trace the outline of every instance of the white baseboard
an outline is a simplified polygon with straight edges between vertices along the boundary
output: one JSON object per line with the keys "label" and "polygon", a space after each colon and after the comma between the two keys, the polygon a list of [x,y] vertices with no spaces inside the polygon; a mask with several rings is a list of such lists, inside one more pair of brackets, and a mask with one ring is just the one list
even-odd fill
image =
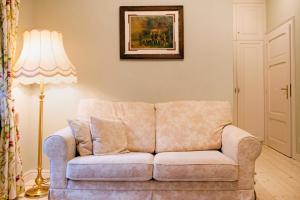
{"label": "white baseboard", "polygon": [[[35,169],[31,169],[33,170],[29,170],[25,172],[23,176],[25,184],[35,179],[37,175],[37,170]],[[44,169],[43,168],[42,174],[44,178],[49,178],[50,174],[50,170]]]}
{"label": "white baseboard", "polygon": [[300,154],[296,154],[298,153],[294,154],[293,158],[298,161],[300,161]]}

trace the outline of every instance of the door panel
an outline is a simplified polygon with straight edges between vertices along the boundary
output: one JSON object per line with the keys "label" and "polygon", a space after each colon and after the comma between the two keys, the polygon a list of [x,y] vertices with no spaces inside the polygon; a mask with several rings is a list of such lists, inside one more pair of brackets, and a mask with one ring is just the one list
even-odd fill
{"label": "door panel", "polygon": [[267,39],[267,55],[266,78],[266,90],[267,94],[266,101],[267,106],[266,113],[266,130],[267,134],[266,141],[268,145],[288,156],[291,156],[291,99],[290,95],[291,75],[291,28],[290,24],[285,24],[268,34]]}
{"label": "door panel", "polygon": [[262,40],[264,39],[265,27],[265,13],[264,8],[265,10],[265,5],[263,4],[238,4],[236,9],[237,35],[237,40]]}
{"label": "door panel", "polygon": [[244,129],[252,134],[256,136],[261,140],[264,140],[264,89],[263,66],[263,42],[238,42],[237,47],[237,67],[236,67],[238,91],[237,100],[238,110],[237,115],[238,127]]}
{"label": "door panel", "polygon": [[269,101],[269,110],[271,115],[274,114],[281,114],[284,116],[286,111],[288,108],[288,101],[285,100],[289,97],[287,97],[287,91],[283,90],[280,90],[289,82],[288,77],[286,74],[287,72],[286,67],[287,67],[285,63],[280,63],[282,64],[275,65],[269,68],[269,90],[270,88],[269,94],[271,101]]}
{"label": "door panel", "polygon": [[282,135],[281,133],[285,131],[286,124],[285,123],[283,120],[279,120],[274,118],[273,120],[271,117],[270,122],[270,132],[272,132],[271,138],[272,140],[276,140],[276,142],[283,143],[287,142],[288,138],[286,137],[282,137]]}

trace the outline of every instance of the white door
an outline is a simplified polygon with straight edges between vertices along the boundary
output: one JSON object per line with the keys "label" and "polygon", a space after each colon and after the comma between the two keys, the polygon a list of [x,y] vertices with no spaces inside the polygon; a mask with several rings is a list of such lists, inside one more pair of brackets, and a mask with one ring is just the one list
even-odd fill
{"label": "white door", "polygon": [[264,76],[263,45],[262,41],[253,42],[255,41],[247,41],[245,42],[237,42],[236,47],[236,51],[237,55],[236,60],[236,67],[237,85],[236,89],[237,101],[237,123],[239,127],[258,137],[262,142],[264,139]]}
{"label": "white door", "polygon": [[267,134],[266,141],[268,145],[288,156],[291,157],[291,149],[292,151],[291,142],[291,68],[291,44],[291,29],[291,23],[287,23],[276,29],[267,35],[266,48],[266,56],[267,58],[266,69],[266,130]]}
{"label": "white door", "polygon": [[236,30],[237,34],[236,39],[239,40],[264,40],[265,28],[265,4],[254,3],[252,4],[237,4],[235,9],[233,11],[237,13],[233,16],[235,17],[234,21],[236,22]]}

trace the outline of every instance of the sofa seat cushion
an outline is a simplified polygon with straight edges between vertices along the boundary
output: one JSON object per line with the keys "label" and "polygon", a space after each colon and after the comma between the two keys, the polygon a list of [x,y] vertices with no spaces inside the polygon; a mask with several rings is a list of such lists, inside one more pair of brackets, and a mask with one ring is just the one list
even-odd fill
{"label": "sofa seat cushion", "polygon": [[67,169],[66,176],[68,179],[75,180],[104,181],[147,181],[152,179],[153,161],[153,155],[149,153],[125,153],[123,154],[108,155],[98,156],[91,156],[77,157],[69,161],[67,165]]}
{"label": "sofa seat cushion", "polygon": [[238,180],[238,167],[236,163],[231,159],[227,157],[219,151],[195,151],[191,152],[171,152],[159,153],[155,155],[154,162],[154,173],[153,177],[157,180],[162,181],[234,181]]}

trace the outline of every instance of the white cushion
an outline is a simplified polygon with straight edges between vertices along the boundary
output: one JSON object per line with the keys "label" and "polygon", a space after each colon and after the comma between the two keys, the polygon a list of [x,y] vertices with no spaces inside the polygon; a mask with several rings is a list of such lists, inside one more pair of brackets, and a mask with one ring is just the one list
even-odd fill
{"label": "white cushion", "polygon": [[178,101],[172,102],[155,104],[156,112],[156,152],[180,152],[189,151],[212,150],[217,150],[221,148],[221,133],[224,126],[231,123],[231,108],[229,102],[207,101]]}
{"label": "white cushion", "polygon": [[128,150],[134,152],[146,152],[153,153],[155,149],[155,113],[154,104],[139,102],[119,102],[101,101],[94,99],[85,99],[80,102],[78,113],[78,118],[86,120],[89,120],[91,116],[98,118],[116,120],[116,119],[121,120],[132,130],[128,135]]}
{"label": "white cushion", "polygon": [[127,145],[127,135],[130,131],[130,129],[120,120],[107,120],[91,117],[91,124],[90,124],[93,143],[93,154],[96,155],[114,154],[128,152]]}
{"label": "white cushion", "polygon": [[236,181],[238,178],[238,168],[237,164],[231,159],[227,157],[219,151],[196,151],[192,152],[171,152],[159,153],[155,155],[154,162],[154,173],[153,177],[157,180],[162,181]]}
{"label": "white cushion", "polygon": [[69,161],[67,165],[67,169],[66,176],[68,179],[75,180],[104,181],[146,181],[152,179],[153,159],[153,155],[149,153],[126,153],[124,154],[109,155],[97,156],[91,156],[77,157]]}
{"label": "white cushion", "polygon": [[88,121],[80,120],[68,120],[69,125],[71,129],[76,142],[76,147],[78,152],[80,156],[85,156],[94,154],[93,153],[93,147],[90,129],[90,124]]}

